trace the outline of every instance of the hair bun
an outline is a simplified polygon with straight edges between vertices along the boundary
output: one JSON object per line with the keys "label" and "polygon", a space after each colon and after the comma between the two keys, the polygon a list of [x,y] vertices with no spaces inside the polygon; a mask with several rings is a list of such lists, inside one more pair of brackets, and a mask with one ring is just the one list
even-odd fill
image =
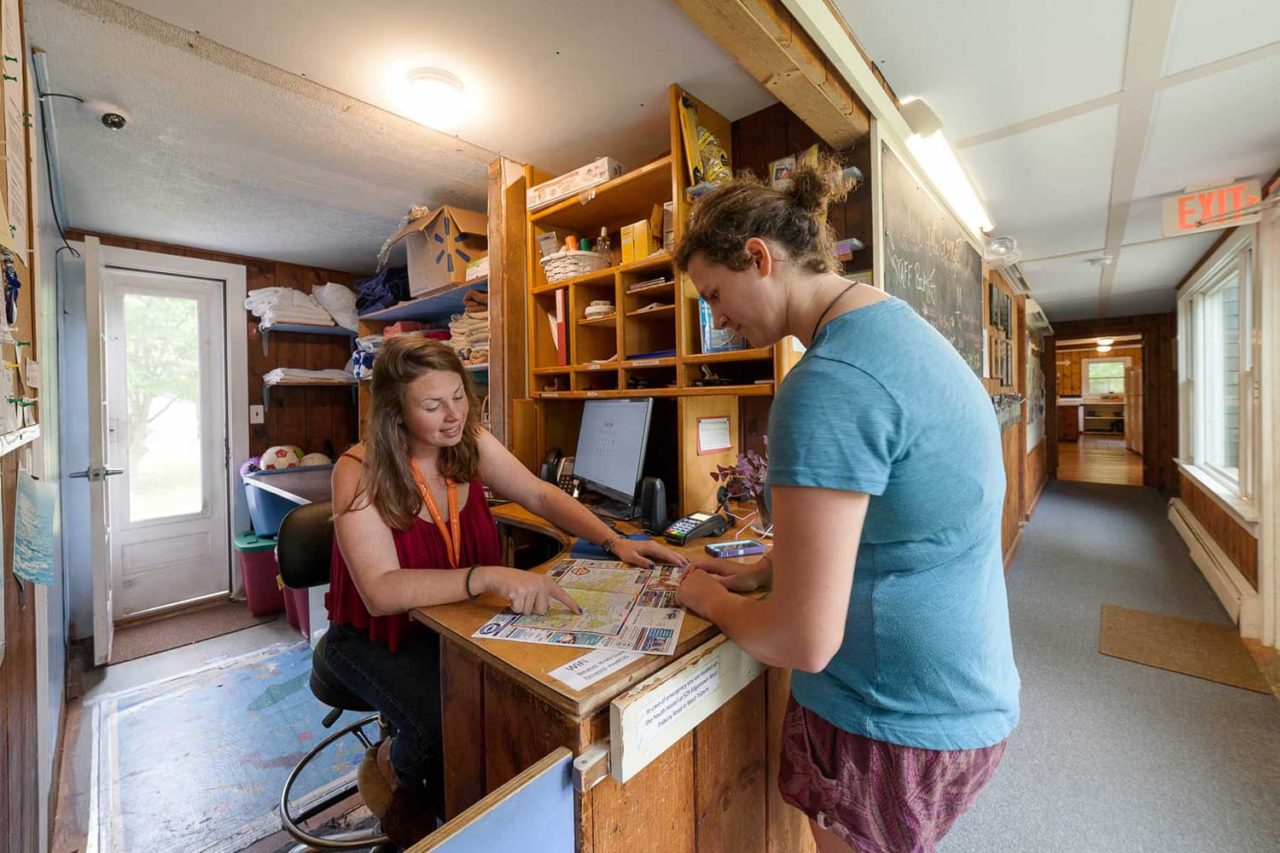
{"label": "hair bun", "polygon": [[792,172],[791,183],[789,191],[794,203],[802,210],[812,213],[819,213],[826,209],[831,192],[831,188],[818,172],[811,167],[803,167]]}
{"label": "hair bun", "polygon": [[813,215],[820,215],[825,212],[830,203],[842,199],[847,195],[849,188],[848,183],[843,179],[841,163],[832,155],[824,154],[819,156],[816,164],[810,163],[793,169],[791,176],[791,184],[788,192],[793,202],[800,210]]}

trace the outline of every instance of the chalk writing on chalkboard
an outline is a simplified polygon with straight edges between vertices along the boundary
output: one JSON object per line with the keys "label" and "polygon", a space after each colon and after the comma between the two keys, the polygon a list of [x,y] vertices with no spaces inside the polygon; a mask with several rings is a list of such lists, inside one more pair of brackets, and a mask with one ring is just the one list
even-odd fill
{"label": "chalk writing on chalkboard", "polygon": [[907,302],[948,340],[977,374],[981,376],[983,348],[982,283],[981,258],[952,217],[938,205],[890,150],[885,146],[882,150],[882,174],[885,253],[884,287],[887,292]]}

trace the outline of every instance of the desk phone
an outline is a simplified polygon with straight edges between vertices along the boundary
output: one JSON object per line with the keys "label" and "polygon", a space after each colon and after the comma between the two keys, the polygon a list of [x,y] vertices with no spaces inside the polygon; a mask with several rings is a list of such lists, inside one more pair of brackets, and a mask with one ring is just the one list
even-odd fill
{"label": "desk phone", "polygon": [[723,534],[729,525],[723,516],[697,512],[686,516],[675,521],[665,529],[663,536],[668,542],[678,545],[683,545],[693,539],[709,536],[717,536]]}

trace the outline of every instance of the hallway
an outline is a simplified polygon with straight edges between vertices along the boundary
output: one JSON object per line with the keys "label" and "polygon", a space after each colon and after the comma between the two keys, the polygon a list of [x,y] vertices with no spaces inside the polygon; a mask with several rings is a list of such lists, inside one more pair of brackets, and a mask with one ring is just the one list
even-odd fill
{"label": "hallway", "polygon": [[1280,848],[1280,764],[1280,704],[1276,698],[1103,656],[1098,651],[1099,609],[1104,602],[1221,624],[1230,624],[1221,606],[1187,555],[1187,549],[1165,517],[1166,499],[1155,490],[1052,481],[1046,488],[1008,575],[1014,649],[1022,679],[1022,722],[1012,736],[1001,767],[970,813],[962,817],[939,849],[946,853],[1001,851],[1272,851]]}
{"label": "hallway", "polygon": [[1123,437],[1081,434],[1077,442],[1058,442],[1058,476],[1060,480],[1118,485],[1143,486],[1143,460],[1141,456],[1126,449]]}

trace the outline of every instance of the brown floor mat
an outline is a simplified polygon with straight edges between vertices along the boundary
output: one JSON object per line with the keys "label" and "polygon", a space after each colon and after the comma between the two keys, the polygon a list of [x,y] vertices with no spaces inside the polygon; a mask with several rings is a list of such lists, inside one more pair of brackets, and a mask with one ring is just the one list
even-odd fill
{"label": "brown floor mat", "polygon": [[1261,693],[1271,693],[1269,686],[1234,627],[1211,624],[1107,604],[1102,605],[1099,650],[1102,654]]}
{"label": "brown floor mat", "polygon": [[118,629],[114,633],[110,663],[114,664],[146,656],[237,631],[278,618],[278,614],[269,614],[259,617],[252,616],[244,602],[229,601],[225,603]]}

